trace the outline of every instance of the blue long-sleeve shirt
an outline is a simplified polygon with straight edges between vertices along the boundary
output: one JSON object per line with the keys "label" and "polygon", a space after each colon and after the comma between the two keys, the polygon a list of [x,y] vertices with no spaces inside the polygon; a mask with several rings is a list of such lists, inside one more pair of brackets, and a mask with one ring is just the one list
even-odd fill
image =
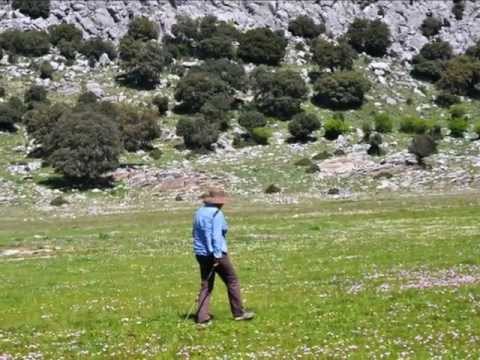
{"label": "blue long-sleeve shirt", "polygon": [[193,227],[193,247],[196,255],[207,256],[213,255],[216,258],[220,258],[227,253],[226,235],[228,230],[228,226],[223,213],[221,210],[214,206],[205,205],[197,210],[194,216]]}

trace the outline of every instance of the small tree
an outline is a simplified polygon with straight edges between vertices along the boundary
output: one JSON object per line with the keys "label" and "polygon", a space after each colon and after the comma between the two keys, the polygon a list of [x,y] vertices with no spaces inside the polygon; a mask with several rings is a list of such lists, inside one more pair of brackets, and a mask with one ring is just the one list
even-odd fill
{"label": "small tree", "polygon": [[421,26],[421,30],[422,34],[426,37],[432,37],[438,34],[443,26],[443,24],[442,20],[436,17],[432,16],[427,16],[424,20]]}
{"label": "small tree", "polygon": [[76,44],[77,48],[81,42],[83,38],[82,31],[72,24],[62,23],[63,24],[53,25],[48,28],[49,33],[51,45],[57,46],[63,41]]}
{"label": "small tree", "polygon": [[390,116],[386,113],[379,113],[381,114],[376,114],[374,118],[375,131],[379,133],[391,133],[393,129],[393,121]]}
{"label": "small tree", "polygon": [[130,21],[128,28],[127,35],[135,40],[145,41],[158,39],[159,34],[159,30],[157,25],[146,17],[142,16],[137,16]]}
{"label": "small tree", "polygon": [[288,129],[293,138],[300,141],[306,141],[314,131],[318,130],[321,126],[320,121],[315,114],[302,113],[295,115],[288,125]]}
{"label": "small tree", "polygon": [[[26,129],[30,137],[33,138],[36,144],[43,145],[47,143],[48,139],[52,134],[57,122],[63,114],[68,113],[71,109],[66,105],[61,103],[57,103],[51,106],[48,104],[42,104],[34,109],[27,112],[24,117],[23,121],[26,126]],[[43,152],[42,150],[42,155],[47,155]]]}
{"label": "small tree", "polygon": [[426,44],[421,48],[420,52],[420,56],[428,60],[450,60],[453,56],[453,50],[449,42],[441,40],[436,40]]}
{"label": "small tree", "polygon": [[118,160],[121,150],[120,134],[117,125],[106,117],[98,113],[87,111],[65,115],[60,118],[55,126],[46,146],[48,155],[48,161],[56,171],[60,172],[66,177],[78,181],[89,182],[97,179],[106,172],[115,169],[118,165]]}
{"label": "small tree", "polygon": [[48,54],[50,50],[50,42],[48,34],[42,31],[28,30],[29,31],[11,30],[6,30],[0,34],[0,47],[6,50],[13,55],[20,55],[28,57],[39,57]]}
{"label": "small tree", "polygon": [[448,61],[440,79],[436,85],[441,89],[457,95],[475,96],[480,93],[477,85],[480,81],[480,60],[467,56],[459,56]]}
{"label": "small tree", "polygon": [[110,60],[116,59],[117,53],[114,45],[111,41],[105,40],[98,37],[85,40],[80,47],[79,52],[89,59],[93,59],[94,61],[98,61],[103,54],[107,54]]}
{"label": "small tree", "polygon": [[215,59],[226,58],[230,59],[234,57],[234,52],[232,44],[231,39],[225,37],[216,36],[209,38],[205,39],[199,42],[198,51],[198,57],[202,59]]}
{"label": "small tree", "polygon": [[124,148],[128,151],[149,150],[152,148],[151,142],[162,134],[158,122],[157,116],[151,112],[147,111],[140,111],[132,107],[124,106],[120,110],[120,132]]}
{"label": "small tree", "polygon": [[364,101],[364,96],[371,86],[370,82],[358,73],[351,71],[340,71],[332,74],[328,74],[323,76],[318,79],[314,87],[317,92],[314,99],[318,105],[340,110],[356,108],[360,107]]}
{"label": "small tree", "polygon": [[16,109],[7,103],[0,103],[0,130],[12,132],[15,131],[15,124],[21,121],[22,114]]}
{"label": "small tree", "polygon": [[224,95],[228,97],[230,96],[230,89],[227,83],[217,77],[205,72],[189,72],[186,76],[181,79],[178,84],[175,93],[175,99],[182,102],[182,109],[190,113],[198,112],[209,99],[216,95]]}
{"label": "small tree", "polygon": [[288,30],[295,36],[303,37],[304,38],[311,39],[315,38],[322,33],[326,31],[325,24],[321,23],[322,24],[316,24],[310,16],[301,15],[290,21],[288,26]]}
{"label": "small tree", "polygon": [[351,70],[353,66],[353,62],[357,55],[353,48],[347,43],[342,41],[337,45],[318,37],[312,44],[312,49],[313,55],[312,60],[321,68],[328,68],[333,71],[336,69],[347,70]]}
{"label": "small tree", "polygon": [[286,52],[287,41],[284,36],[283,32],[277,31],[274,32],[268,28],[255,28],[248,31],[241,35],[240,40],[240,44],[238,50],[238,56],[246,62],[250,62],[255,64],[278,65],[284,57]]}
{"label": "small tree", "polygon": [[437,144],[431,136],[427,135],[416,135],[413,139],[408,149],[410,153],[414,154],[416,156],[418,164],[423,167],[425,167],[424,157],[425,158],[437,152]]}
{"label": "small tree", "polygon": [[176,128],[176,134],[184,139],[185,146],[190,149],[200,151],[211,150],[213,145],[218,139],[219,133],[217,125],[214,123],[207,122],[203,117],[197,117],[195,118],[183,118],[178,121]]}
{"label": "small tree", "polygon": [[266,126],[267,122],[266,118],[263,114],[257,111],[253,110],[250,110],[242,112],[241,111],[238,121],[241,126],[248,130],[250,130],[258,127],[262,127]]}
{"label": "small tree", "polygon": [[12,0],[12,8],[21,12],[21,13],[34,19],[42,17],[43,18],[48,18],[50,13],[50,0]]}
{"label": "small tree", "polygon": [[390,30],[387,24],[379,20],[371,20],[356,18],[352,23],[346,33],[345,38],[352,47],[359,52],[364,52],[372,56],[379,57],[384,56],[392,43]]}
{"label": "small tree", "polygon": [[247,86],[247,80],[245,70],[243,66],[237,63],[227,59],[223,59],[211,60],[212,59],[206,61],[201,65],[191,68],[190,72],[200,72],[209,73],[213,76],[218,77],[222,80],[228,84],[233,88],[240,91],[245,90]]}
{"label": "small tree", "polygon": [[166,114],[168,110],[169,105],[169,101],[168,97],[158,95],[153,98],[152,103],[158,109],[158,113],[162,116]]}
{"label": "small tree", "polygon": [[49,61],[45,61],[43,62],[42,62],[39,69],[40,71],[40,78],[45,79],[52,79],[53,77],[54,70],[52,66]]}

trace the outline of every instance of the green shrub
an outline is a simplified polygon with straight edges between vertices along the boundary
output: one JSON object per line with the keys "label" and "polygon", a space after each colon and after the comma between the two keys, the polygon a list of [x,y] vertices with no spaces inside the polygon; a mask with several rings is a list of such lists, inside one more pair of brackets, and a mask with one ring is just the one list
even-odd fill
{"label": "green shrub", "polygon": [[70,203],[62,196],[58,196],[56,197],[50,201],[50,205],[52,206],[59,207]]}
{"label": "green shrub", "polygon": [[97,103],[99,99],[97,96],[97,95],[90,91],[86,91],[79,95],[77,102],[79,104],[95,104]]}
{"label": "green shrub", "polygon": [[416,135],[412,140],[412,141],[408,148],[409,152],[415,155],[417,159],[418,164],[425,167],[424,158],[436,153],[437,149],[437,145],[435,141],[431,136],[427,135]]}
{"label": "green shrub", "polygon": [[367,154],[368,154],[372,156],[381,156],[385,154],[385,152],[381,147],[382,142],[383,144],[383,140],[380,134],[376,133],[369,135],[368,142],[370,146],[367,150]]}
{"label": "green shrub", "polygon": [[302,158],[295,162],[295,165],[298,166],[305,167],[313,165],[315,163],[312,160],[306,157],[304,158]]}
{"label": "green shrub", "polygon": [[453,105],[456,104],[460,103],[461,100],[458,96],[451,94],[447,92],[440,92],[435,99],[435,103],[439,106],[443,108],[448,108]]}
{"label": "green shrub", "polygon": [[163,116],[164,115],[167,113],[169,106],[169,101],[168,97],[158,95],[153,98],[152,103],[158,110],[158,113]]}
{"label": "green shrub", "polygon": [[245,70],[243,66],[227,59],[218,59],[216,60],[206,60],[203,64],[194,67],[190,69],[190,72],[204,72],[212,74],[214,76],[219,78],[228,84],[233,88],[237,90],[245,90],[247,85],[247,80]]}
{"label": "green shrub", "polygon": [[0,86],[0,98],[4,98],[6,95],[6,91],[4,87],[2,86]]}
{"label": "green shrub", "polygon": [[117,125],[107,117],[96,112],[86,112],[68,113],[62,116],[56,123],[51,136],[49,135],[46,147],[48,155],[47,161],[56,171],[61,173],[68,178],[88,182],[97,179],[106,172],[115,169],[119,163],[118,159],[122,148],[119,131]]}
{"label": "green shrub", "polygon": [[289,22],[288,26],[288,30],[295,36],[304,37],[302,38],[312,39],[325,32],[326,28],[324,23],[316,24],[310,16],[300,15],[294,19]]}
{"label": "green shrub", "polygon": [[190,149],[195,150],[211,150],[214,143],[218,140],[219,132],[217,124],[208,122],[202,117],[198,117],[194,118],[181,118],[178,122],[176,128],[176,135],[183,137],[185,146]]}
{"label": "green shrub", "polygon": [[271,184],[265,189],[265,193],[268,194],[280,193],[281,192],[281,188],[273,184]]}
{"label": "green shrub", "polygon": [[449,112],[452,119],[463,118],[467,115],[467,111],[465,107],[461,104],[458,104],[454,105],[449,108]]}
{"label": "green shrub", "polygon": [[15,107],[8,103],[0,103],[0,130],[4,131],[8,131],[10,132],[15,131],[15,124],[20,122],[22,118],[22,113],[18,111]]}
{"label": "green shrub", "polygon": [[39,57],[48,54],[50,50],[50,41],[47,32],[30,30],[26,31],[14,30],[6,30],[0,34],[0,47],[15,55],[20,55],[28,57]]}
{"label": "green shrub", "polygon": [[448,122],[448,127],[450,131],[450,136],[457,138],[463,138],[466,131],[467,131],[468,127],[468,122],[466,118],[464,117],[457,117],[450,119]]}
{"label": "green shrub", "polygon": [[36,85],[34,85],[27,89],[24,95],[24,102],[28,110],[29,109],[33,109],[36,105],[41,104],[47,103],[48,102],[47,95],[47,91],[44,87]]}
{"label": "green shrub", "polygon": [[380,133],[391,133],[393,129],[393,121],[391,117],[386,113],[375,114],[374,121],[375,131],[379,132]]}
{"label": "green shrub", "polygon": [[314,131],[319,130],[321,125],[320,121],[316,115],[312,114],[305,113],[301,113],[294,116],[292,120],[289,122],[288,129],[293,138],[297,140],[304,141],[308,139]]}
{"label": "green shrub", "polygon": [[411,72],[412,76],[420,79],[433,82],[438,81],[441,77],[445,68],[445,62],[438,60],[427,60],[420,56],[418,56],[413,59],[413,68]]}
{"label": "green shrub", "polygon": [[373,127],[372,121],[368,120],[364,120],[361,125],[361,129],[363,133],[363,137],[362,140],[364,142],[368,142],[371,134],[372,134],[374,130],[374,125]]}
{"label": "green shrub", "polygon": [[250,133],[252,138],[255,142],[256,143],[260,145],[268,145],[270,139],[272,135],[272,130],[268,128],[264,127],[256,127],[258,128],[253,128]]}
{"label": "green shrub", "polygon": [[387,24],[379,20],[371,20],[356,18],[349,27],[345,35],[345,39],[353,48],[359,52],[364,52],[372,56],[379,57],[384,56],[392,43],[390,30]]}
{"label": "green shrub", "polygon": [[432,128],[432,124],[428,121],[424,119],[412,116],[407,116],[402,118],[400,122],[400,126],[399,130],[404,133],[413,134],[424,134]]}
{"label": "green shrub", "polygon": [[155,148],[149,152],[149,155],[152,159],[156,160],[160,160],[163,155],[163,154],[162,150],[158,149],[159,148]]}
{"label": "green shrub", "polygon": [[436,17],[432,16],[427,16],[424,20],[421,25],[421,30],[422,34],[426,37],[431,37],[437,35],[440,31],[443,26],[443,24],[442,20]]}
{"label": "green shrub", "polygon": [[72,42],[61,40],[57,46],[58,49],[60,53],[60,55],[64,56],[67,60],[75,60],[76,56],[76,54],[80,45],[75,44]]}
{"label": "green shrub", "polygon": [[72,24],[62,23],[63,24],[53,25],[48,28],[50,41],[54,46],[58,46],[62,41],[70,43],[77,44],[77,48],[83,39],[83,35],[82,31]]}
{"label": "green shrub", "polygon": [[419,55],[428,60],[450,60],[453,56],[453,50],[449,42],[438,39],[424,45],[421,49]]}
{"label": "green shrub", "polygon": [[325,151],[318,153],[312,157],[312,161],[313,160],[319,161],[328,159],[332,157],[332,156],[333,155],[326,151]]}
{"label": "green shrub", "polygon": [[23,120],[26,126],[26,129],[30,137],[34,139],[37,144],[43,145],[48,143],[48,138],[53,132],[54,127],[61,116],[69,112],[70,108],[64,104],[60,103],[57,103],[51,106],[48,104],[42,104],[34,109],[27,112],[25,115]]}
{"label": "green shrub", "polygon": [[[162,48],[160,44],[156,42],[144,42],[137,40],[133,40],[130,38],[123,38],[120,47],[120,55],[121,61],[120,66],[124,73],[120,75],[117,79],[128,85],[138,88],[145,89],[153,89],[160,81],[160,75],[164,68],[172,63],[172,58],[170,54]],[[131,46],[130,51],[127,56],[125,50],[129,46]]]}
{"label": "green shrub", "polygon": [[218,94],[209,98],[203,105],[199,111],[208,122],[216,123],[220,131],[226,131],[229,127],[229,117],[226,115],[231,108],[232,98],[224,94]]}
{"label": "green shrub", "polygon": [[54,70],[52,66],[49,61],[45,61],[43,62],[42,62],[39,68],[40,74],[40,78],[45,79],[52,79],[53,77]]}
{"label": "green shrub", "polygon": [[110,60],[113,60],[117,58],[117,53],[114,44],[110,41],[106,40],[96,37],[97,38],[92,38],[84,41],[79,48],[79,52],[89,59],[93,59],[97,62],[103,54],[107,54]]}
{"label": "green shrub", "polygon": [[145,41],[158,39],[159,35],[159,30],[157,25],[146,17],[142,16],[137,16],[131,20],[128,26],[127,36],[131,37],[135,40]]}
{"label": "green shrub", "polygon": [[441,78],[437,84],[439,89],[458,95],[474,96],[480,93],[477,86],[480,80],[480,60],[469,56],[458,56],[448,61],[445,69],[442,74]]}
{"label": "green shrub", "polygon": [[50,0],[12,0],[12,8],[19,11],[23,14],[33,19],[40,18],[40,17],[44,18],[48,18],[50,13]]}
{"label": "green shrub", "polygon": [[347,70],[351,70],[353,66],[353,62],[357,56],[355,51],[347,42],[341,42],[337,45],[331,42],[321,38],[318,38],[313,41],[311,48],[313,55],[312,59],[314,63],[318,65],[320,69],[327,68],[331,69],[333,71],[336,69]]}
{"label": "green shrub", "polygon": [[198,57],[202,59],[216,59],[225,58],[230,59],[234,57],[234,52],[231,40],[230,38],[216,36],[216,37],[207,38],[199,42],[198,49]]}
{"label": "green shrub", "polygon": [[365,93],[369,90],[371,86],[370,82],[357,72],[349,71],[339,71],[332,74],[327,74],[319,78],[315,84],[314,87],[316,94],[314,99],[317,105],[339,110],[357,108],[363,104]]}
{"label": "green shrub", "polygon": [[253,110],[248,110],[250,111],[244,111],[240,113],[238,121],[240,126],[244,127],[245,129],[250,130],[254,128],[263,127],[267,126],[267,121],[264,115],[261,113],[257,111]]}
{"label": "green shrub", "polygon": [[229,97],[230,95],[230,89],[227,83],[209,73],[201,72],[189,72],[186,76],[181,79],[178,84],[175,93],[175,99],[182,102],[182,110],[191,113],[198,112],[207,101],[212,97],[220,94]]}
{"label": "green shrub", "polygon": [[343,120],[336,118],[332,118],[327,120],[324,124],[324,131],[325,131],[324,135],[326,139],[331,140],[335,140],[341,135],[347,132],[348,131],[348,127]]}
{"label": "green shrub", "polygon": [[130,106],[123,106],[120,110],[120,119],[119,123],[121,138],[125,149],[131,152],[141,150],[147,150],[152,148],[151,142],[161,135],[161,131],[158,122],[158,118],[154,113],[147,111],[142,111]]}
{"label": "green shrub", "polygon": [[480,40],[476,40],[478,41],[473,45],[471,46],[467,49],[465,54],[471,57],[478,59],[480,59]]}
{"label": "green shrub", "polygon": [[282,31],[277,31],[274,32],[268,28],[256,28],[247,31],[240,36],[240,42],[238,50],[238,56],[245,61],[257,64],[278,65],[284,57],[286,52],[287,41]]}
{"label": "green shrub", "polygon": [[308,90],[304,80],[298,73],[292,70],[280,70],[276,72],[269,71],[262,67],[258,67],[252,74],[253,89],[255,98],[255,102],[259,110],[265,114],[285,120],[290,119],[292,116],[301,111],[301,102],[306,99]]}

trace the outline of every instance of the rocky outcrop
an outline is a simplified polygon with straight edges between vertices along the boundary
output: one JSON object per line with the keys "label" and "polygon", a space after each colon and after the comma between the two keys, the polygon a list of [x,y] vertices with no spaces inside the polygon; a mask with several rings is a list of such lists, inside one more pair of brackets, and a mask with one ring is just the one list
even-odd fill
{"label": "rocky outcrop", "polygon": [[427,39],[421,34],[419,27],[426,15],[433,15],[442,18],[447,26],[443,27],[440,36],[451,43],[456,51],[462,51],[474,41],[480,29],[480,4],[467,0],[463,20],[456,20],[452,13],[453,0],[400,0],[396,1],[384,0],[366,2],[356,1],[322,0],[299,0],[295,1],[285,0],[256,1],[248,0],[98,0],[94,1],[68,0],[53,0],[50,18],[33,20],[13,10],[6,1],[0,2],[0,29],[11,28],[23,28],[46,29],[49,25],[65,21],[81,27],[87,36],[101,36],[116,40],[125,33],[129,20],[136,15],[144,15],[158,22],[162,34],[167,33],[175,22],[175,17],[180,14],[196,17],[212,14],[223,20],[232,21],[242,28],[258,26],[267,26],[277,29],[286,29],[289,19],[301,14],[307,14],[317,20],[325,22],[330,33],[337,36],[344,32],[354,17],[381,18],[390,26],[394,40],[391,52],[403,58],[408,58],[426,43]]}

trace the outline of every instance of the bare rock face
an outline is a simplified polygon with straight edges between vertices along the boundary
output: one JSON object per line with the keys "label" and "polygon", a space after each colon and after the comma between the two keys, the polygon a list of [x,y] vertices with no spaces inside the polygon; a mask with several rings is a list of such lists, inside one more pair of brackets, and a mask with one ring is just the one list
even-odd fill
{"label": "bare rock face", "polygon": [[289,20],[299,15],[306,14],[319,21],[324,21],[329,32],[337,36],[345,32],[354,17],[362,17],[372,19],[380,18],[390,26],[394,42],[391,48],[391,53],[402,58],[409,58],[428,41],[420,32],[420,25],[427,15],[440,17],[449,25],[442,28],[440,36],[451,43],[456,51],[463,51],[473,42],[480,29],[480,22],[476,20],[480,15],[480,4],[467,0],[463,20],[456,20],[452,12],[453,1],[447,0],[379,0],[367,6],[351,1],[323,0],[272,0],[268,1],[236,0],[100,0],[93,1],[79,0],[53,0],[50,18],[33,20],[13,10],[8,3],[0,0],[0,29],[13,28],[45,29],[50,25],[62,22],[73,23],[82,29],[86,36],[100,36],[117,40],[126,32],[129,20],[135,15],[144,15],[157,22],[162,34],[168,33],[177,15],[186,15],[196,17],[212,14],[223,20],[232,21],[241,28],[267,26],[277,29],[286,29]]}

